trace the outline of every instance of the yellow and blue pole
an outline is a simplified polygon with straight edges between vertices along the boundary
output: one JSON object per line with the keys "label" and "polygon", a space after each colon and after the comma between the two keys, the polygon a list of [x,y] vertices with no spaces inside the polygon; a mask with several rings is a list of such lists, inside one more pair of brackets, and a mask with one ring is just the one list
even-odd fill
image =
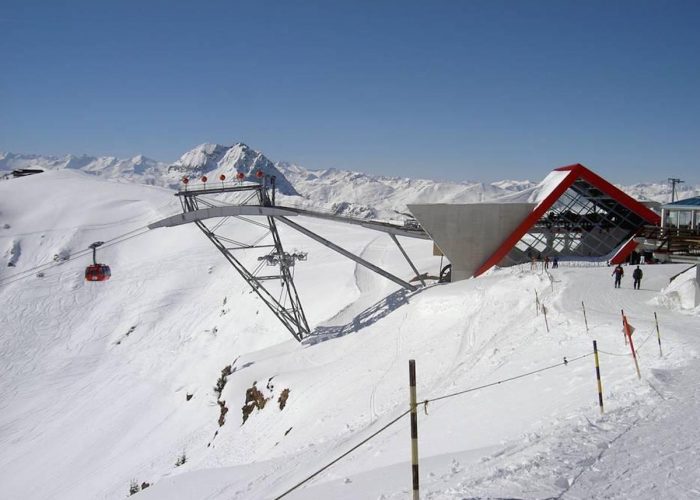
{"label": "yellow and blue pole", "polygon": [[415,360],[409,360],[409,374],[410,396],[410,414],[411,436],[412,475],[412,480],[413,500],[419,500],[419,475],[418,450],[417,408],[416,385],[416,379]]}
{"label": "yellow and blue pole", "polygon": [[595,339],[593,342],[594,356],[596,373],[598,396],[598,400],[601,414],[604,414],[604,409],[602,389],[602,385],[600,371],[599,358],[597,346],[597,342]]}

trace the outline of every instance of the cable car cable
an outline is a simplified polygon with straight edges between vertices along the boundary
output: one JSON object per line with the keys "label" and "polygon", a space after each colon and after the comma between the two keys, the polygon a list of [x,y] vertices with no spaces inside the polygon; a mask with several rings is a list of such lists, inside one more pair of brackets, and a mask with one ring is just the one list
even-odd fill
{"label": "cable car cable", "polygon": [[[50,269],[56,267],[65,263],[85,256],[85,253],[83,251],[83,255],[74,254],[71,258],[61,262],[53,263],[49,266],[44,268],[42,271]],[[144,231],[144,232],[130,236],[119,241],[114,241],[108,245],[102,245],[105,246],[113,246],[146,233],[149,231]],[[4,283],[0,283],[0,287],[13,283],[32,276],[32,274],[27,275],[18,277],[14,280],[9,281]],[[48,277],[53,276],[52,274]]]}
{"label": "cable car cable", "polygon": [[[38,271],[44,271],[52,268],[83,257],[92,253],[92,249],[88,248],[83,250],[78,251],[65,260],[48,262],[33,267],[6,277],[0,279],[0,287],[5,286],[20,280],[33,276]],[[106,241],[101,247],[106,248],[126,241],[134,237],[139,236],[148,232],[148,225],[146,225],[123,234]]]}

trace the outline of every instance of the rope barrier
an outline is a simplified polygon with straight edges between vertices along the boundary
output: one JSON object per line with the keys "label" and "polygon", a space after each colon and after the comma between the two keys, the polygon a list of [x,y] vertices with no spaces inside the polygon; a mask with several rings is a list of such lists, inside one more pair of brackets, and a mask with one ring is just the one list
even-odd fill
{"label": "rope barrier", "polygon": [[552,369],[561,366],[565,366],[571,363],[587,357],[593,355],[593,352],[570,359],[564,357],[564,361],[556,364],[545,367],[529,372],[504,379],[483,385],[459,391],[438,397],[427,399],[422,402],[424,404],[450,398],[453,397],[471,392],[498,385],[508,382],[523,378]]}
{"label": "rope barrier", "polygon": [[[565,357],[562,362],[525,373],[487,384],[440,396],[434,398],[426,399],[419,403],[423,405],[425,414],[428,415],[427,408],[428,403],[446,399],[508,382],[523,378],[555,368],[561,366],[566,366],[569,364],[593,355],[595,353],[591,352],[572,359]],[[309,481],[378,435],[396,423],[402,418],[410,413],[410,409],[405,411],[391,421],[375,432],[332,461],[322,467],[275,498],[275,500],[279,500]]]}
{"label": "rope barrier", "polygon": [[279,500],[295,490],[348,455],[378,435],[396,423],[410,412],[410,409],[405,411],[378,430],[329,463],[322,467],[312,474],[296,484],[277,497],[275,497],[275,500]]}
{"label": "rope barrier", "polygon": [[614,353],[598,349],[598,352],[604,354],[612,356],[623,357],[631,356],[631,353]]}
{"label": "rope barrier", "polygon": [[[598,352],[601,353],[612,356],[622,357],[626,357],[631,356],[631,353],[614,353],[598,349]],[[638,352],[652,336],[655,332],[655,331],[652,327],[652,329],[645,339],[643,340],[635,350]]]}
{"label": "rope barrier", "polygon": [[653,327],[652,329],[645,339],[637,346],[636,350],[639,351],[653,335],[655,333],[655,329]]}

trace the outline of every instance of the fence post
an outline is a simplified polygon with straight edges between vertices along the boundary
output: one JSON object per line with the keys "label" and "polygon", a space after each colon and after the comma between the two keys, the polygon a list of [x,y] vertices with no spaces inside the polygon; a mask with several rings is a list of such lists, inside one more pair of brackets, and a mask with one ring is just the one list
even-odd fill
{"label": "fence post", "polygon": [[415,364],[415,360],[411,359],[409,363],[410,406],[411,443],[412,473],[412,480],[413,500],[419,500],[419,476],[418,453],[418,440],[417,417],[416,377]]}
{"label": "fence post", "polygon": [[545,305],[543,303],[542,306],[541,306],[544,317],[546,328],[547,332],[551,331],[549,329],[547,317],[547,309]]}
{"label": "fence post", "polygon": [[589,333],[589,327],[588,327],[586,311],[584,302],[582,300],[581,305],[582,303],[582,307],[584,319],[586,331],[586,333]]}
{"label": "fence post", "polygon": [[598,396],[599,405],[601,414],[605,413],[604,412],[604,408],[602,390],[602,385],[600,371],[598,350],[597,347],[597,341],[593,339],[593,344],[595,364],[597,384]]}
{"label": "fence post", "polygon": [[654,314],[656,327],[658,344],[659,348],[660,357],[662,357],[663,356],[662,351],[661,341],[659,328],[657,314],[655,311]]}

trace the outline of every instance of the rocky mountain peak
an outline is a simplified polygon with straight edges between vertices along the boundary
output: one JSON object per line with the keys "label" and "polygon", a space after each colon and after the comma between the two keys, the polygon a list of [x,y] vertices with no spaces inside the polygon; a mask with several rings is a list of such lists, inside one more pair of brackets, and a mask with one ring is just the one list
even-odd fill
{"label": "rocky mountain peak", "polygon": [[247,181],[257,181],[256,172],[260,170],[270,177],[275,176],[277,189],[281,194],[293,196],[298,194],[292,185],[275,165],[259,151],[253,149],[243,143],[236,143],[231,146],[225,146],[217,144],[202,144],[185,153],[175,163],[168,167],[168,174],[172,177],[180,177],[184,175],[196,177],[205,174],[213,178],[217,177],[222,174],[231,180],[239,172],[244,174]]}

